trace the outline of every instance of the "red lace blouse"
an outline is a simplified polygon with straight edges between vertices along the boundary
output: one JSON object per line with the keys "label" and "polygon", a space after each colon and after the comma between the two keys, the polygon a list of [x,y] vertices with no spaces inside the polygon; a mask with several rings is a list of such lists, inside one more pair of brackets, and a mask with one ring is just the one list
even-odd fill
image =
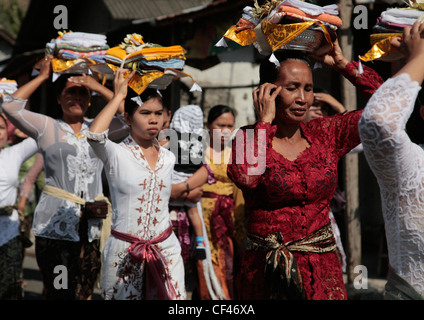
{"label": "red lace blouse", "polygon": [[[265,237],[279,231],[287,242],[300,239],[323,226],[329,222],[329,205],[335,191],[338,180],[337,166],[340,159],[360,142],[358,131],[358,122],[363,110],[356,110],[345,114],[315,119],[306,124],[300,123],[302,135],[310,144],[294,161],[289,161],[271,147],[277,126],[262,122],[241,128],[233,142],[232,164],[228,164],[228,175],[243,192],[246,206],[247,232],[258,236]],[[336,252],[322,253],[293,253],[301,273],[307,299],[347,299],[346,291],[343,281],[341,268]],[[238,289],[240,299],[267,299],[269,294],[264,278],[264,266],[266,252],[247,250],[244,255],[238,281],[241,285]],[[356,76],[356,64],[349,63],[345,71],[345,76],[350,80],[364,93],[369,96],[384,82],[377,73],[365,66],[363,75]],[[265,143],[259,141],[258,134],[262,128],[266,134]],[[255,159],[251,159],[252,153],[248,151],[253,149],[260,165],[255,165]],[[251,170],[256,167],[264,173],[253,176]],[[264,170],[260,169],[264,159],[266,163]],[[255,137],[250,139],[249,130]]]}

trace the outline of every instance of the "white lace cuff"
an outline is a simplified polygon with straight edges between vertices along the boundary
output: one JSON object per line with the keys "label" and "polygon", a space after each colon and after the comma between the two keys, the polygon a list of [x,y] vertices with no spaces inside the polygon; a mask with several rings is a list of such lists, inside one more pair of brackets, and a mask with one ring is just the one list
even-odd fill
{"label": "white lace cuff", "polygon": [[85,135],[87,138],[88,139],[99,142],[101,142],[107,139],[108,137],[109,128],[108,130],[107,128],[104,132],[100,133],[95,133],[90,131],[86,129],[82,132],[81,133]]}
{"label": "white lace cuff", "polygon": [[25,99],[17,98],[10,94],[6,93],[5,92],[2,96],[3,100],[4,103],[8,103],[14,101],[21,102],[25,102],[25,104],[28,100],[29,99]]}

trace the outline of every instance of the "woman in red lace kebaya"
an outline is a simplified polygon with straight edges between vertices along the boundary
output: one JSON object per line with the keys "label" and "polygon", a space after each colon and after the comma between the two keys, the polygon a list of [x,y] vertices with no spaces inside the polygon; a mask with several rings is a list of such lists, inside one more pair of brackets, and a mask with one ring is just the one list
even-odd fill
{"label": "woman in red lace kebaya", "polygon": [[[338,177],[337,168],[338,161],[360,142],[357,124],[363,110],[358,110],[312,120],[306,124],[302,122],[306,112],[313,102],[313,87],[312,72],[307,61],[295,54],[284,52],[275,52],[279,67],[267,59],[261,64],[260,75],[261,86],[253,92],[254,103],[258,116],[258,123],[240,129],[233,142],[232,163],[228,165],[228,175],[244,193],[246,209],[248,241],[241,265],[242,269],[238,279],[240,299],[309,299],[314,300],[347,299],[340,263],[336,251],[336,244],[329,222],[329,205],[336,189]],[[319,60],[345,76],[360,90],[369,96],[384,82],[378,74],[365,66],[362,75],[357,70],[357,64],[346,61],[336,41],[332,51]]]}

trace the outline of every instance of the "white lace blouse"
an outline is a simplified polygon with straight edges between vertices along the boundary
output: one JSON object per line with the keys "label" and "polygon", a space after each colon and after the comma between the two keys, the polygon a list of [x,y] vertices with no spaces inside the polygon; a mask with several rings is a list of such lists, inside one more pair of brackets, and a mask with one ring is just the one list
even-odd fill
{"label": "white lace blouse", "polygon": [[[38,149],[35,140],[31,138],[27,138],[22,142],[7,148],[0,149],[0,207],[4,206],[15,205],[17,199],[18,177],[20,168],[23,163],[24,162],[37,152]],[[17,211],[15,208],[11,216],[0,216],[0,247],[12,239],[19,235],[19,226],[20,224]]]}
{"label": "white lace blouse", "polygon": [[[82,198],[87,201],[92,201],[99,194],[103,193],[101,174],[103,167],[101,160],[97,157],[89,145],[85,136],[77,137],[71,127],[62,120],[54,119],[43,114],[35,113],[25,109],[26,101],[7,96],[3,105],[3,110],[14,125],[25,133],[36,140],[44,159],[45,179],[45,184],[65,190]],[[60,240],[79,241],[79,236],[78,232],[80,216],[80,205],[70,201],[64,200],[42,193],[34,213],[33,228],[33,234],[37,236]],[[120,120],[116,118],[111,125],[110,131],[114,138],[125,137],[128,133],[128,127]],[[88,235],[89,241],[99,238],[102,219],[89,219]],[[92,120],[84,120],[81,131],[88,128]]]}
{"label": "white lace blouse", "polygon": [[[109,183],[113,211],[112,222],[112,227],[118,231],[136,236],[145,240],[156,238],[172,225],[168,207],[171,191],[173,170],[176,159],[173,153],[156,143],[159,153],[155,168],[151,168],[144,156],[142,150],[130,135],[119,144],[113,142],[106,138],[106,133],[96,134],[89,131],[85,133],[93,149],[104,164],[106,177]],[[134,298],[143,298],[140,289],[143,280],[143,266],[131,264],[127,260],[129,243],[110,236],[106,243],[102,254],[103,262],[101,285],[103,298],[123,300]],[[181,248],[177,238],[173,232],[171,236],[157,245],[160,249],[165,259],[166,269],[177,292],[177,299],[185,299],[184,266],[181,255]]]}
{"label": "white lace blouse", "polygon": [[419,292],[424,295],[424,151],[421,147],[410,140],[405,130],[406,123],[412,113],[417,95],[421,88],[417,82],[411,80],[408,74],[400,74],[394,78],[388,79],[373,95],[365,108],[359,123],[359,131],[366,158],[379,183],[386,234],[390,266],[397,274],[403,278]]}

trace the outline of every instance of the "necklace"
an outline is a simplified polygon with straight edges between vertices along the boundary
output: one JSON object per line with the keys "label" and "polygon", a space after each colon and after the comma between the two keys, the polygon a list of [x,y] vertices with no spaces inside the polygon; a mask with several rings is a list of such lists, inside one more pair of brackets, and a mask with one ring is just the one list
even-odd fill
{"label": "necklace", "polygon": [[79,139],[83,138],[85,136],[83,134],[79,133],[75,133],[74,135]]}

